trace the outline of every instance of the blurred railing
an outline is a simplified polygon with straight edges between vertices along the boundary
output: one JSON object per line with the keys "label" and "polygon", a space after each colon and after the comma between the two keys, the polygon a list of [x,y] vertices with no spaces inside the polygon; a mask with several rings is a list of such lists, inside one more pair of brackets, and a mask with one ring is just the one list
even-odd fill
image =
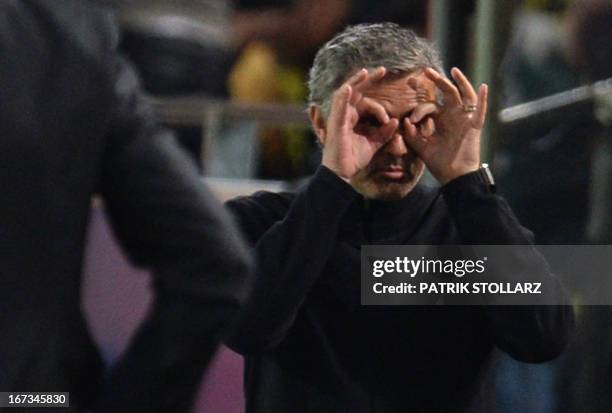
{"label": "blurred railing", "polygon": [[234,119],[258,121],[264,123],[287,125],[288,124],[309,125],[304,105],[286,104],[264,104],[242,103],[196,96],[186,96],[184,97],[158,98],[151,97],[150,99],[158,115],[164,122],[179,126],[188,126],[201,125],[206,118],[208,113],[213,113],[226,119]]}
{"label": "blurred railing", "polygon": [[207,160],[214,150],[215,141],[221,133],[222,122],[229,120],[253,121],[273,125],[297,125],[308,126],[309,122],[304,106],[292,104],[262,104],[244,103],[221,100],[198,96],[186,96],[165,98],[153,97],[149,98],[157,114],[164,123],[173,126],[202,126],[201,165],[206,171]]}
{"label": "blurred railing", "polygon": [[607,79],[532,101],[506,108],[500,111],[498,115],[501,126],[502,146],[504,142],[508,143],[514,140],[536,138],[541,136],[553,126],[571,117],[595,117],[604,125],[609,125],[612,120],[612,78]]}
{"label": "blurred railing", "polygon": [[586,233],[587,240],[594,243],[612,243],[612,220],[610,216],[612,209],[612,78],[607,79],[501,110],[498,115],[501,127],[501,137],[500,144],[525,141],[543,136],[555,126],[563,123],[568,119],[596,120],[602,127],[596,136],[592,138],[589,190],[589,216]]}

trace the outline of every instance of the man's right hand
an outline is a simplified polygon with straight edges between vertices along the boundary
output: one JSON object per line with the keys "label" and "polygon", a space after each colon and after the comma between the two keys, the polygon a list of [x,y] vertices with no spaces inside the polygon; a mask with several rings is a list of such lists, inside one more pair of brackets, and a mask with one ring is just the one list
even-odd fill
{"label": "man's right hand", "polygon": [[[334,92],[330,114],[326,123],[326,132],[323,142],[323,153],[322,164],[346,181],[350,180],[355,174],[368,165],[373,156],[392,136],[398,125],[398,119],[390,119],[383,106],[364,96],[364,91],[374,83],[379,81],[385,76],[386,70],[383,66],[369,73],[366,69],[362,69],[352,76],[339,88]],[[358,123],[365,122],[373,123],[372,128],[358,128]],[[366,133],[371,129],[375,133]]]}

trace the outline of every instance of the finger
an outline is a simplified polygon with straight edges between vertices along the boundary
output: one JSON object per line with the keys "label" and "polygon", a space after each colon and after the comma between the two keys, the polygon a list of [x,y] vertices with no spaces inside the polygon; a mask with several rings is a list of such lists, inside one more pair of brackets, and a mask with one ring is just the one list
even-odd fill
{"label": "finger", "polygon": [[368,72],[367,69],[363,68],[359,70],[345,81],[346,82],[343,83],[348,85],[353,86],[362,81],[368,76]]}
{"label": "finger", "polygon": [[358,71],[349,78],[344,84],[352,87],[352,93],[349,101],[351,104],[355,104],[357,102],[362,98],[362,94],[356,89],[356,85],[357,85],[364,81],[368,76],[368,71],[364,68]]}
{"label": "finger", "polygon": [[366,75],[362,77],[357,78],[357,81],[352,85],[353,89],[353,95],[350,102],[352,104],[356,104],[362,99],[363,95],[363,91],[370,87],[374,83],[381,80],[385,76],[386,72],[386,67],[381,66],[370,72],[365,69],[361,69],[365,71]]}
{"label": "finger", "polygon": [[369,73],[366,69],[366,76],[358,80],[359,81],[352,85],[355,90],[362,91],[368,88],[374,83],[379,81],[385,76],[386,72],[386,67],[380,66]]}
{"label": "finger", "polygon": [[419,130],[422,137],[427,138],[431,137],[435,132],[435,124],[434,120],[430,117],[427,117],[419,126]]}
{"label": "finger", "polygon": [[383,136],[382,143],[385,143],[391,139],[392,139],[399,125],[399,120],[396,118],[391,118],[388,123],[381,127],[380,131],[382,138]]}
{"label": "finger", "polygon": [[435,83],[435,84],[442,92],[444,94],[445,102],[454,105],[461,105],[462,103],[461,97],[457,88],[451,81],[444,77],[436,71],[430,68],[425,68],[425,75],[431,80]]}
{"label": "finger", "polygon": [[488,104],[488,85],[482,83],[479,88],[478,101],[477,112],[476,110],[475,117],[478,123],[477,125],[480,129],[483,127],[485,122]]}
{"label": "finger", "polygon": [[348,114],[348,103],[352,93],[352,89],[350,85],[344,84],[334,93],[332,101],[332,105],[330,113],[330,126],[337,130],[341,129],[347,122]]}
{"label": "finger", "polygon": [[383,66],[379,66],[371,72],[369,74],[368,78],[371,84],[372,83],[373,83],[381,80],[386,74],[386,68]]}
{"label": "finger", "polygon": [[463,103],[468,105],[472,105],[477,103],[478,97],[473,87],[470,82],[460,69],[455,67],[451,69],[451,75],[457,84],[458,87],[463,98]]}
{"label": "finger", "polygon": [[379,103],[369,98],[364,98],[357,104],[357,110],[360,115],[362,115],[366,113],[374,115],[379,122],[383,125],[389,123],[389,116],[387,112],[383,106]]}
{"label": "finger", "polygon": [[411,123],[416,124],[418,123],[427,116],[436,113],[438,108],[436,104],[432,103],[424,103],[419,105],[411,112],[410,119]]}
{"label": "finger", "polygon": [[419,155],[421,154],[425,144],[426,144],[428,140],[419,135],[416,125],[412,124],[408,118],[405,118],[403,123],[404,129],[404,139],[407,145]]}

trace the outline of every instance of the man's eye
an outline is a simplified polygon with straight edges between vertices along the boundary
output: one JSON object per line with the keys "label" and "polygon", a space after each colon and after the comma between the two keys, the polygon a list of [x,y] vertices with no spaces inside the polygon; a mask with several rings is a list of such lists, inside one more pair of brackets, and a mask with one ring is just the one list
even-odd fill
{"label": "man's eye", "polygon": [[362,126],[377,128],[381,126],[381,123],[375,117],[371,116],[365,116],[360,118],[359,123]]}

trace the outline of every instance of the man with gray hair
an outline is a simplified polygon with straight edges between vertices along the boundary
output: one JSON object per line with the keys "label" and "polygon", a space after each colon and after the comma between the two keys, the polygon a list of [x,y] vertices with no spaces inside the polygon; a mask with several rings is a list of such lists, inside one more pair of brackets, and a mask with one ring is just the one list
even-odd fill
{"label": "man with gray hair", "polygon": [[[360,305],[360,248],[365,244],[426,245],[453,244],[532,244],[532,234],[522,228],[503,199],[495,195],[490,173],[480,165],[480,139],[486,113],[487,85],[474,90],[467,78],[456,68],[450,72],[455,83],[443,76],[438,54],[427,41],[392,23],[351,26],[320,48],[310,73],[310,120],[323,149],[322,163],[308,183],[295,193],[259,193],[228,202],[257,254],[257,282],[228,345],[246,356],[247,412],[410,412],[489,411],[493,409],[492,387],[488,375],[496,346],[522,361],[539,362],[555,358],[566,345],[572,324],[571,308],[564,306],[499,307],[393,307]],[[430,188],[417,184],[426,166],[442,187]]]}

